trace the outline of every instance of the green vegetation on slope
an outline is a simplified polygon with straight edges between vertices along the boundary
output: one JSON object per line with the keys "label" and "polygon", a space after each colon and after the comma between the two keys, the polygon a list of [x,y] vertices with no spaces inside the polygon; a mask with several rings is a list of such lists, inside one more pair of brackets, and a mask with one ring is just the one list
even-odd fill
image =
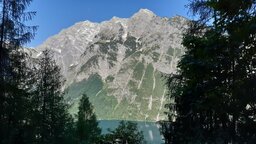
{"label": "green vegetation on slope", "polygon": [[104,88],[104,82],[103,84],[101,77],[97,74],[95,74],[90,76],[87,80],[84,80],[80,82],[72,84],[66,91],[67,91],[65,95],[67,101],[71,102],[70,113],[73,113],[71,114],[77,113],[78,103],[82,94],[87,94],[90,100],[95,107],[96,115],[100,118],[98,119],[104,118],[109,119],[113,118],[111,113],[117,103],[117,101],[114,97],[110,96],[107,96],[107,93]]}
{"label": "green vegetation on slope", "polygon": [[88,79],[77,83],[72,84],[67,90],[66,99],[72,104],[70,110],[71,113],[76,113],[79,99],[83,93],[86,93],[94,106],[96,114],[99,119],[108,119],[110,120],[115,119],[132,120],[136,120],[143,121],[141,120],[151,121],[155,121],[158,114],[163,115],[163,111],[158,111],[161,104],[161,100],[165,88],[164,86],[164,82],[159,71],[154,70],[153,65],[149,64],[145,66],[142,62],[137,62],[135,61],[131,63],[126,67],[133,67],[133,72],[127,86],[127,90],[131,92],[124,98],[118,103],[117,99],[112,94],[117,89],[112,89],[108,86],[115,78],[114,76],[110,76],[106,78],[105,83],[98,74],[91,75]]}

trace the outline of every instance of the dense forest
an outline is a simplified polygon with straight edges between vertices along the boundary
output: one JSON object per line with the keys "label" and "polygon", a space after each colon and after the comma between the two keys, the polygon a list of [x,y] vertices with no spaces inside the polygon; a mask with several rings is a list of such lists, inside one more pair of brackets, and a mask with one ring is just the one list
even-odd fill
{"label": "dense forest", "polygon": [[244,143],[249,144],[256,143],[256,120],[255,115],[256,109],[256,72],[255,74],[256,66],[256,48],[256,0],[193,0],[189,6],[192,13],[196,15],[199,19],[191,22],[190,28],[183,38],[183,45],[186,49],[185,55],[183,55],[178,65],[178,73],[168,76],[169,98],[174,101],[165,106],[169,109],[168,116],[168,120],[161,122],[162,126],[161,130],[165,139],[165,143],[226,143]]}
{"label": "dense forest", "polygon": [[[186,51],[179,61],[176,73],[166,76],[167,81],[169,104],[166,105],[167,111],[167,119],[159,122],[162,135],[166,144],[229,143],[256,143],[256,47],[256,0],[192,0],[188,6],[190,10],[198,19],[190,22],[190,27],[183,38],[183,45]],[[110,131],[106,134],[102,134],[93,106],[85,92],[79,102],[78,113],[74,116],[68,112],[69,106],[64,97],[62,86],[65,81],[60,72],[60,67],[56,64],[51,50],[45,50],[37,60],[32,58],[24,51],[24,45],[30,42],[35,35],[38,26],[27,26],[26,22],[32,20],[36,13],[25,11],[33,0],[1,0],[0,25],[0,144],[58,144],[62,143],[73,144],[141,144],[146,143],[142,134],[135,123],[122,121],[116,129]]]}
{"label": "dense forest", "polygon": [[1,9],[0,41],[0,127],[0,144],[26,144],[33,143],[44,144],[77,143],[82,144],[105,143],[144,143],[143,135],[138,129],[136,124],[131,122],[121,122],[119,126],[114,130],[109,130],[109,134],[102,135],[92,106],[89,100],[85,93],[80,101],[79,111],[75,117],[71,116],[68,112],[68,106],[63,97],[64,93],[61,89],[64,80],[60,73],[60,69],[54,60],[52,52],[48,50],[43,51],[42,55],[37,60],[30,58],[22,47],[33,38],[37,27],[24,25],[26,21],[31,20],[35,16],[36,12],[26,12],[26,9],[33,0],[1,0],[2,10]]}

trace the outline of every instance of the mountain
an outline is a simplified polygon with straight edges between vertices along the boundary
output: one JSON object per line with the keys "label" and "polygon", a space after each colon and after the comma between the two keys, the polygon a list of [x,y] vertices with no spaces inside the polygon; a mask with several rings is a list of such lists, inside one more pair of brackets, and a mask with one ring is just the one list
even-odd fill
{"label": "mountain", "polygon": [[96,113],[99,119],[106,120],[116,119],[150,121],[157,121],[164,118],[164,105],[167,101],[166,96],[167,92],[164,79],[161,75],[175,72],[178,59],[185,52],[181,44],[183,34],[188,27],[188,21],[185,17],[178,16],[170,18],[156,16],[151,10],[142,9],[129,18],[122,18],[114,17],[110,20],[99,23],[95,23],[87,21],[76,23],[75,25],[63,30],[58,34],[48,39],[41,45],[34,49],[30,50],[32,57],[36,58],[40,56],[42,50],[47,49],[51,49],[54,53],[54,57],[56,61],[62,69],[62,73],[66,81],[63,89],[66,92],[65,97],[71,106],[70,110],[71,114],[76,112],[79,99],[84,91],[88,95],[95,108]]}

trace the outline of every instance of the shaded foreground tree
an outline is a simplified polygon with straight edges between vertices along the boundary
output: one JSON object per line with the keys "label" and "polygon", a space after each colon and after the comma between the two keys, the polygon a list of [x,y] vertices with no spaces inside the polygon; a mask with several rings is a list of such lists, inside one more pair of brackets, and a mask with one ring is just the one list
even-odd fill
{"label": "shaded foreground tree", "polygon": [[166,105],[169,110],[168,115],[168,121],[161,121],[162,126],[161,130],[167,143],[173,143],[177,144],[182,143],[256,143],[256,137],[256,64],[256,8],[256,0],[192,0],[190,6],[193,13],[198,15],[200,19],[192,23],[190,28],[183,40],[183,44],[186,49],[185,55],[181,59],[178,64],[178,72],[168,77],[169,97],[175,102]]}
{"label": "shaded foreground tree", "polygon": [[41,55],[39,59],[37,64],[36,77],[37,81],[34,85],[34,94],[32,98],[32,118],[31,125],[34,129],[33,134],[34,138],[34,142],[44,144],[56,144],[68,142],[66,140],[66,135],[68,134],[68,130],[72,130],[72,119],[67,110],[67,105],[64,103],[63,94],[61,90],[62,84],[63,83],[61,74],[60,73],[60,69],[57,65],[53,58],[52,52],[49,50],[44,50]]}
{"label": "shaded foreground tree", "polygon": [[25,78],[28,78],[29,74],[28,68],[26,62],[27,58],[21,47],[32,39],[34,35],[35,27],[26,26],[24,22],[31,19],[36,12],[25,12],[25,10],[32,0],[2,0],[0,4],[1,5],[0,22],[0,143],[26,143],[27,139],[30,137],[28,132],[29,130],[29,119],[28,108],[30,96],[28,92],[27,82]]}
{"label": "shaded foreground tree", "polygon": [[93,107],[90,102],[89,99],[86,94],[83,94],[79,104],[78,113],[78,119],[76,123],[76,135],[77,143],[82,144],[94,144],[99,143],[101,135],[101,129],[99,128],[96,116],[93,111]]}
{"label": "shaded foreground tree", "polygon": [[144,137],[142,131],[139,131],[136,123],[131,122],[127,122],[121,121],[118,127],[114,130],[109,130],[109,133],[104,136],[103,141],[104,144],[110,144],[114,143],[121,144],[145,144]]}

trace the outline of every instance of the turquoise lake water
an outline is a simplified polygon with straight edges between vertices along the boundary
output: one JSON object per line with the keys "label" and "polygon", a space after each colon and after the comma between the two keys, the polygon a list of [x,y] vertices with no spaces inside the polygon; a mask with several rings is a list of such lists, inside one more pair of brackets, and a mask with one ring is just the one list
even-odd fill
{"label": "turquoise lake water", "polygon": [[[162,136],[160,134],[159,127],[160,126],[153,122],[142,122],[132,121],[136,123],[137,123],[139,131],[143,131],[144,137],[144,138],[147,142],[147,144],[161,144],[163,143]],[[106,130],[109,128],[113,130],[114,129],[118,126],[120,121],[118,120],[101,120],[100,119],[99,124],[102,129],[102,133],[105,134],[109,131]]]}

